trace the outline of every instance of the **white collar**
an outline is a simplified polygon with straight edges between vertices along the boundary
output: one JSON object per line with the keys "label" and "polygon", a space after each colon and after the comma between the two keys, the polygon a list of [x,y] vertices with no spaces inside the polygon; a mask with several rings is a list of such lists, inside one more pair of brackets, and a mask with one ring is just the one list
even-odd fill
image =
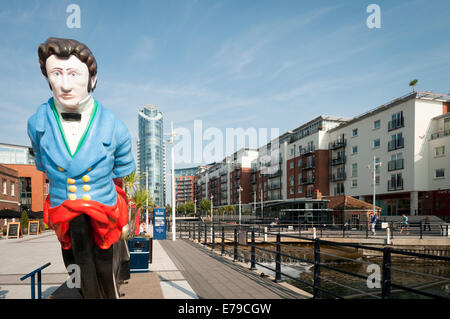
{"label": "white collar", "polygon": [[[85,116],[90,116],[90,114],[93,108],[94,102],[94,101],[93,97],[89,94],[86,98],[79,102],[78,109],[77,107],[76,113],[80,113],[82,115],[82,119]],[[56,110],[57,110],[59,116],[61,117],[61,112],[75,112],[72,110],[68,110],[63,107],[58,101],[56,98],[53,98]]]}

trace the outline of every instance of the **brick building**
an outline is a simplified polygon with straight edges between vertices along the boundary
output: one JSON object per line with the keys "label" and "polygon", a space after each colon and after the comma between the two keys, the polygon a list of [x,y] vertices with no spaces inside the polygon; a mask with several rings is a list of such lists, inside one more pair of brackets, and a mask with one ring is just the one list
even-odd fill
{"label": "brick building", "polygon": [[0,180],[1,184],[0,201],[0,210],[8,210],[19,211],[18,188],[19,175],[17,171],[4,165],[0,165]]}

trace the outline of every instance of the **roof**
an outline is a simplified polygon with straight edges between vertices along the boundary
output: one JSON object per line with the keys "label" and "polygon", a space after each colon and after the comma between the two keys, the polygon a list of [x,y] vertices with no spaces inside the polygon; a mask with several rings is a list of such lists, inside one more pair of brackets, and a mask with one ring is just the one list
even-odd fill
{"label": "roof", "polygon": [[[322,198],[329,199],[328,208],[336,210],[373,210],[373,205],[350,196],[343,195],[341,196],[326,196]],[[381,210],[381,207],[376,206],[376,210],[379,211]]]}

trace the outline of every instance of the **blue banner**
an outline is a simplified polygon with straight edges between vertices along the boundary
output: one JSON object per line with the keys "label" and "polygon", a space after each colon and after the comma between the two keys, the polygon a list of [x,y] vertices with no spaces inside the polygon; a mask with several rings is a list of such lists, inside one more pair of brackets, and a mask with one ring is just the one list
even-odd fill
{"label": "blue banner", "polygon": [[164,208],[154,208],[153,211],[153,239],[158,240],[165,240],[166,238],[166,209]]}

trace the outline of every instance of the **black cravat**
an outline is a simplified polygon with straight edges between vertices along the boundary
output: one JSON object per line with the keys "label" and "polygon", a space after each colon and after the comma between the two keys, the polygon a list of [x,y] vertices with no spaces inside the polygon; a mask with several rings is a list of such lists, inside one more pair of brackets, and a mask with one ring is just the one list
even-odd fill
{"label": "black cravat", "polygon": [[69,121],[81,121],[81,114],[79,113],[74,113],[62,112],[61,115],[64,120]]}

